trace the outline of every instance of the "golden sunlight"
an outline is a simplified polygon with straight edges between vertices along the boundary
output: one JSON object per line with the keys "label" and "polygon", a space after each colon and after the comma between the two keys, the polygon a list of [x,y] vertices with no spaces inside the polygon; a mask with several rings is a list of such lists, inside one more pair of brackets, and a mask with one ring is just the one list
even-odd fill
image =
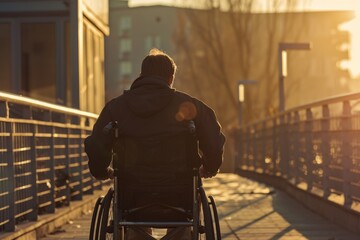
{"label": "golden sunlight", "polygon": [[347,23],[342,25],[341,28],[350,32],[351,36],[350,49],[350,60],[341,64],[343,66],[350,69],[352,77],[356,77],[360,75],[360,2],[357,0],[309,0],[309,10],[346,10],[355,11],[355,18]]}
{"label": "golden sunlight", "polygon": [[[351,21],[340,27],[343,29],[349,31],[351,35],[350,52],[350,60],[342,63],[341,65],[346,68],[349,68],[352,77],[360,77],[360,0],[297,0],[301,3],[300,6],[304,6],[306,10],[313,11],[337,11],[346,10],[355,11],[355,18]],[[130,0],[130,6],[149,5],[157,4],[170,5],[179,5],[183,1],[171,0]],[[266,0],[258,0],[261,2],[266,3]]]}

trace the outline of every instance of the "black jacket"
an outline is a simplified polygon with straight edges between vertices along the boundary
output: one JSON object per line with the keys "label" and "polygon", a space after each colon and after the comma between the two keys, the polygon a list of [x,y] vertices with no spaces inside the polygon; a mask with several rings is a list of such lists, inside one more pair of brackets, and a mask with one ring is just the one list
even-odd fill
{"label": "black jacket", "polygon": [[141,77],[136,79],[129,90],[124,92],[124,94],[108,102],[102,111],[94,126],[92,134],[85,141],[85,150],[89,158],[88,166],[93,176],[99,179],[106,179],[106,169],[109,165],[111,160],[110,156],[112,140],[103,131],[104,127],[111,121],[117,121],[120,133],[126,136],[141,137],[147,137],[157,135],[165,135],[182,131],[189,126],[184,124],[185,120],[194,120],[196,127],[196,132],[199,142],[199,147],[202,153],[203,165],[208,172],[215,173],[219,168],[222,162],[225,137],[221,132],[221,128],[216,118],[214,111],[202,102],[184,93],[175,90],[169,87],[165,80],[155,77]]}

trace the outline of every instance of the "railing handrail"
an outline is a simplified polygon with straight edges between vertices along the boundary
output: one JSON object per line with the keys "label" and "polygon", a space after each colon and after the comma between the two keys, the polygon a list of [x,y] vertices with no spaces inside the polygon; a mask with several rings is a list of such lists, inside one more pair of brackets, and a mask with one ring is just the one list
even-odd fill
{"label": "railing handrail", "polygon": [[260,123],[275,119],[283,115],[285,115],[291,112],[293,112],[301,110],[305,110],[311,108],[328,105],[335,103],[339,103],[341,102],[353,100],[360,99],[360,92],[352,92],[354,93],[349,93],[337,95],[332,97],[326,98],[320,100],[305,104],[301,105],[288,109],[281,113],[276,113],[275,115],[269,116],[259,120],[251,122],[240,128],[246,128],[250,126],[256,125]]}
{"label": "railing handrail", "polygon": [[59,105],[46,102],[40,100],[34,99],[27,97],[4,92],[0,91],[0,101],[2,100],[25,105],[29,105],[35,107],[41,108],[52,111],[71,115],[79,115],[79,116],[91,118],[96,119],[98,116],[98,114],[88,112],[84,111]]}
{"label": "railing handrail", "polygon": [[349,93],[337,95],[332,97],[326,98],[313,102],[305,104],[295,107],[289,109],[284,112],[285,115],[285,113],[297,111],[301,109],[306,109],[320,106],[327,105],[340,102],[353,100],[360,99],[360,92],[352,92],[354,93]]}

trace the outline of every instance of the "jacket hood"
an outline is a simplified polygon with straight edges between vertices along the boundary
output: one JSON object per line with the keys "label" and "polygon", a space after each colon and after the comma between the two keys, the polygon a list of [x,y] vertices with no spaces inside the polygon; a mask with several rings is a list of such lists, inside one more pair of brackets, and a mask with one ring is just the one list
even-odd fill
{"label": "jacket hood", "polygon": [[175,89],[170,88],[164,79],[157,77],[138,77],[133,83],[130,89],[124,92],[124,96],[126,104],[133,113],[138,116],[143,117],[149,117],[159,112],[167,106],[171,101],[174,95]]}

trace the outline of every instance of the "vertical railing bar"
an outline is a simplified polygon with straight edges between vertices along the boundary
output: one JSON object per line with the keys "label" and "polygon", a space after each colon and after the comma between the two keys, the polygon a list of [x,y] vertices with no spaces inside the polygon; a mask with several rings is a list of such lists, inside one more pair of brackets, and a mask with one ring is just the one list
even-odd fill
{"label": "vertical railing bar", "polygon": [[[69,153],[70,139],[69,137],[70,133],[70,129],[68,126],[66,129],[66,135],[67,137],[65,143],[65,172],[67,180],[65,184],[66,184],[66,195],[67,203],[69,206],[72,199],[71,198],[71,190],[70,186],[72,177],[71,178],[70,163],[70,151]],[[64,122],[66,122],[66,116],[62,116],[64,117]]]}
{"label": "vertical railing bar", "polygon": [[258,149],[257,150],[258,139],[258,135],[259,133],[257,128],[257,124],[255,124],[253,130],[254,128],[254,131],[252,135],[253,137],[253,142],[252,140],[253,146],[253,151],[252,155],[253,159],[253,167],[254,171],[257,171],[258,169],[258,164],[259,160],[257,156],[258,154],[257,155]]}
{"label": "vertical railing bar", "polygon": [[242,163],[242,145],[243,145],[241,140],[242,132],[242,128],[240,128],[238,129],[233,131],[234,141],[236,154],[235,161],[235,171],[236,171],[241,168]]}
{"label": "vertical railing bar", "polygon": [[[83,145],[83,141],[85,136],[86,138],[86,130],[84,126],[80,126],[81,131],[80,134],[81,134],[80,137],[80,149],[81,149],[80,153],[82,153]],[[94,178],[91,178],[90,181],[91,190],[88,192],[91,194],[93,194],[95,189]]]}
{"label": "vertical railing bar", "polygon": [[323,196],[326,200],[330,195],[329,181],[330,169],[330,162],[331,164],[330,157],[330,115],[329,106],[327,105],[323,105],[322,108],[321,130],[321,145],[322,165],[323,175],[322,180]]}
{"label": "vertical railing bar", "polygon": [[306,180],[307,184],[307,191],[311,191],[313,187],[313,179],[314,181],[313,174],[313,169],[314,171],[313,162],[313,136],[312,132],[313,128],[313,116],[311,108],[307,108],[306,111],[305,135],[305,142],[306,148],[305,146],[306,151],[305,155],[306,159],[305,159],[307,170]]}
{"label": "vertical railing bar", "polygon": [[[50,154],[49,167],[50,171],[49,172],[50,190],[51,200],[50,198],[51,204],[48,206],[47,211],[49,213],[54,213],[55,211],[55,185],[55,139],[54,140],[55,129],[54,124],[51,124],[50,129],[51,136],[50,137]],[[52,116],[52,112],[50,110],[48,114],[48,117],[51,123],[52,122],[53,122]]]}
{"label": "vertical railing bar", "polygon": [[277,169],[276,165],[277,165],[278,152],[277,139],[277,118],[275,118],[273,119],[272,136],[272,144],[273,142],[272,150],[273,154],[272,159],[272,165],[273,163],[272,170],[272,175],[276,175]]}
{"label": "vertical railing bar", "polygon": [[77,129],[79,134],[78,135],[79,153],[79,159],[78,157],[79,165],[79,169],[80,187],[80,200],[84,199],[83,198],[83,189],[84,185],[83,180],[83,164],[82,147],[82,132],[80,124],[80,119],[77,124],[78,125]]}
{"label": "vertical railing bar", "polygon": [[[296,169],[296,150],[298,146],[296,143],[296,134],[295,136],[296,130],[296,123],[295,121],[296,117],[295,112],[290,112],[287,114],[288,122],[288,128],[287,135],[289,147],[288,148],[288,159],[289,157],[288,166],[289,175],[290,175],[289,181],[294,184],[296,181],[296,174],[297,176]],[[292,164],[290,166],[290,159]]]}
{"label": "vertical railing bar", "polygon": [[251,141],[250,139],[249,146],[250,151],[249,164],[250,162],[249,166],[252,171],[256,170],[255,169],[254,151],[254,140],[255,136],[254,131],[254,126],[253,126],[249,128],[250,130],[250,136],[249,134]]}
{"label": "vertical railing bar", "polygon": [[263,174],[267,172],[266,167],[266,152],[267,136],[266,125],[267,127],[266,121],[263,121],[261,125],[261,156],[260,161],[261,159],[261,164],[262,172]]}
{"label": "vertical railing bar", "polygon": [[284,170],[285,171],[283,174],[288,181],[292,179],[292,172],[290,168],[290,164],[289,163],[291,158],[290,157],[290,149],[291,145],[290,142],[289,131],[291,131],[291,112],[284,114],[284,123],[283,127],[284,147],[284,156],[286,160],[285,161],[283,164]]}
{"label": "vertical railing bar", "polygon": [[14,124],[16,124],[12,121],[8,123],[9,131],[10,129],[10,134],[7,148],[8,150],[8,154],[7,158],[8,162],[8,170],[7,172],[9,180],[8,185],[7,184],[8,188],[9,195],[8,199],[9,213],[9,222],[5,224],[5,230],[8,231],[15,231],[15,189],[15,180],[14,173],[15,175],[14,164],[15,159],[14,150]]}
{"label": "vertical railing bar", "polygon": [[30,127],[32,131],[31,144],[31,185],[32,185],[31,189],[33,197],[31,202],[32,210],[31,215],[30,213],[29,217],[31,221],[36,221],[38,216],[38,201],[37,180],[37,175],[36,168],[37,170],[36,151],[36,140],[37,124],[31,124]]}
{"label": "vertical railing bar", "polygon": [[286,120],[286,116],[287,115],[283,114],[279,116],[280,122],[279,128],[280,127],[279,137],[280,157],[280,162],[279,166],[280,174],[284,179],[288,179],[288,174],[286,165],[289,160],[286,152],[288,147],[286,135],[286,127],[287,123]]}
{"label": "vertical railing bar", "polygon": [[342,147],[341,145],[342,153],[342,158],[341,162],[342,166],[342,173],[344,201],[344,205],[346,208],[350,208],[353,202],[351,194],[351,177],[352,157],[351,159],[352,153],[352,137],[350,131],[352,127],[351,118],[351,107],[349,101],[343,101],[343,115],[341,120],[342,142]]}
{"label": "vertical railing bar", "polygon": [[246,165],[246,169],[249,170],[250,168],[250,161],[249,157],[250,153],[250,127],[246,127],[246,160],[245,158]]}
{"label": "vertical railing bar", "polygon": [[294,184],[297,185],[300,181],[299,182],[300,172],[300,157],[299,148],[300,128],[300,116],[298,111],[295,111],[294,114],[294,130],[293,134],[294,142],[293,141],[294,147]]}

